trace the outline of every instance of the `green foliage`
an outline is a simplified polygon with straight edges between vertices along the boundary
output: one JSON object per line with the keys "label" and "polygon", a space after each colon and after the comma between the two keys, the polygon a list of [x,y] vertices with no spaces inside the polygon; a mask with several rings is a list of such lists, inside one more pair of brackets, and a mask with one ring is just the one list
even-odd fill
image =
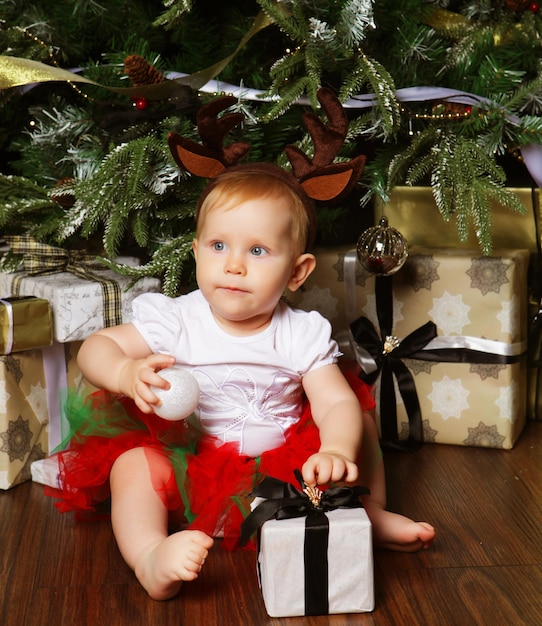
{"label": "green foliage", "polygon": [[459,137],[452,133],[431,128],[418,135],[409,148],[390,162],[388,182],[388,193],[394,185],[394,181],[402,178],[407,185],[414,185],[429,176],[436,204],[445,221],[455,219],[460,240],[466,242],[471,226],[474,230],[484,255],[491,253],[491,224],[492,202],[497,202],[503,206],[521,213],[525,213],[525,208],[516,195],[504,186],[506,178],[505,172],[495,162],[477,143],[470,139]]}
{"label": "green foliage", "polygon": [[132,277],[136,282],[140,277],[151,276],[162,276],[162,292],[172,298],[184,291],[188,291],[195,286],[195,279],[193,275],[192,249],[193,231],[177,237],[163,242],[161,246],[156,250],[150,261],[137,267],[116,263],[106,258],[101,258],[102,262],[122,275]]}
{"label": "green foliage", "polygon": [[54,231],[62,214],[60,207],[51,199],[49,191],[45,188],[24,177],[0,175],[0,232],[6,235],[20,234],[27,232],[39,238]]}
{"label": "green foliage", "polygon": [[179,178],[178,168],[172,164],[170,156],[163,143],[153,136],[146,136],[119,146],[107,155],[92,178],[79,181],[75,184],[73,189],[76,199],[73,209],[66,214],[59,230],[61,241],[74,233],[75,229],[79,230],[82,237],[89,238],[101,224],[104,230],[103,243],[106,254],[113,258],[118,254],[125,236],[129,232],[139,247],[146,248],[150,243],[150,234],[162,217],[157,209],[164,196],[174,194]]}
{"label": "green foliage", "polygon": [[359,48],[373,24],[371,3],[362,0],[339,3],[328,6],[310,5],[304,2],[278,3],[267,0],[259,0],[259,4],[289,38],[291,43],[285,54],[273,64],[270,70],[271,83],[267,92],[270,97],[278,97],[278,101],[269,110],[265,119],[273,119],[281,115],[306,92],[312,108],[318,108],[317,93],[319,87],[339,75],[343,83],[335,85],[343,101],[366,84],[377,94],[376,106],[381,108],[387,134],[392,134],[398,115],[398,106],[394,96],[395,87],[392,77],[376,59],[370,58]]}
{"label": "green foliage", "polygon": [[[504,0],[374,0],[331,0],[313,3],[306,0],[240,0],[218,4],[210,0],[110,0],[61,0],[50,4],[1,0],[0,52],[64,68],[80,68],[86,77],[108,87],[130,86],[122,64],[127,55],[140,55],[165,75],[174,72],[197,73],[236,53],[217,77],[221,81],[263,91],[262,101],[240,98],[235,109],[244,111],[248,121],[231,132],[225,141],[247,141],[253,146],[246,160],[275,162],[289,168],[283,147],[295,142],[309,155],[313,148],[300,119],[307,108],[319,110],[316,94],[321,84],[333,88],[341,100],[355,103],[358,95],[373,94],[373,107],[347,109],[350,125],[340,160],[362,153],[368,156],[362,187],[339,208],[318,207],[320,242],[332,242],[359,204],[368,206],[375,195],[386,201],[394,185],[430,184],[443,218],[455,221],[460,239],[474,227],[484,253],[491,248],[491,215],[494,201],[520,211],[519,201],[507,188],[507,174],[497,160],[520,151],[523,146],[542,143],[542,14],[533,10],[512,11]],[[172,130],[199,142],[195,121],[198,106],[213,97],[213,93],[193,93],[187,88],[137,108],[128,97],[98,86],[48,83],[23,89],[5,89],[0,95],[0,233],[7,234],[29,233],[39,239],[56,245],[84,247],[111,258],[118,254],[135,254],[143,260],[140,268],[114,267],[127,275],[158,275],[164,280],[164,292],[172,295],[193,282],[191,246],[194,207],[205,182],[180,173],[169,153],[165,135]],[[476,94],[473,109],[448,115],[448,102],[438,101],[397,102],[397,89],[426,86],[456,88]],[[262,10],[273,22],[236,50]]]}

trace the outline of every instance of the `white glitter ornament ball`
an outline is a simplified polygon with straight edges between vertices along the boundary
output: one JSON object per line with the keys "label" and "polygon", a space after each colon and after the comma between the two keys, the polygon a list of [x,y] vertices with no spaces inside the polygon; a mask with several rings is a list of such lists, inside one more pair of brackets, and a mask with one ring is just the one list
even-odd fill
{"label": "white glitter ornament ball", "polygon": [[186,418],[193,413],[199,401],[200,393],[199,385],[194,377],[190,372],[178,367],[173,367],[160,370],[159,375],[170,383],[171,387],[167,390],[151,386],[152,390],[161,401],[160,406],[155,406],[154,412],[162,418],[171,421],[178,421]]}

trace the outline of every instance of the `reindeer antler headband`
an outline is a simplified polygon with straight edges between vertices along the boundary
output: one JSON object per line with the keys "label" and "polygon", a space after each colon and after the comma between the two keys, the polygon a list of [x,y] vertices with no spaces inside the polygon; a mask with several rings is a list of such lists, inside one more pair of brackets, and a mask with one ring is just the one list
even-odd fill
{"label": "reindeer antler headband", "polygon": [[366,158],[362,154],[347,162],[333,163],[345,140],[348,128],[348,121],[341,103],[332,91],[326,88],[320,88],[317,97],[328,118],[328,124],[324,124],[320,118],[313,113],[308,112],[303,115],[303,121],[314,143],[314,156],[310,158],[294,145],[286,145],[285,152],[292,166],[292,173],[272,163],[260,162],[237,164],[250,151],[250,144],[239,141],[228,146],[223,145],[225,135],[244,120],[243,113],[231,113],[218,117],[219,113],[235,103],[237,99],[231,95],[216,99],[201,107],[197,115],[196,122],[202,144],[198,144],[175,133],[170,133],[168,137],[169,146],[173,156],[180,168],[200,177],[213,179],[201,196],[196,213],[197,217],[203,200],[220,179],[220,175],[225,171],[242,170],[268,174],[282,180],[300,197],[307,212],[309,223],[308,245],[312,244],[315,236],[316,222],[313,200],[324,201],[338,200],[346,195],[357,182],[363,170]]}

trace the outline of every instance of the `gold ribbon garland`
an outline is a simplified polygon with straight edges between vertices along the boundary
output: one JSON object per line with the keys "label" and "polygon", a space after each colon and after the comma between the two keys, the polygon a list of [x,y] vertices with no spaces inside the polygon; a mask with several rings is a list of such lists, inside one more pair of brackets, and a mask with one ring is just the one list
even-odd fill
{"label": "gold ribbon garland", "polygon": [[176,92],[189,88],[197,90],[220,73],[251,38],[263,29],[272,24],[273,20],[264,13],[260,12],[251,27],[244,36],[233,53],[209,67],[184,77],[173,79],[160,83],[141,87],[119,88],[111,87],[98,83],[76,73],[32,60],[12,56],[0,55],[0,90],[32,84],[55,81],[73,83],[84,83],[104,88],[110,91],[132,97],[143,96],[150,100],[161,99],[174,96]]}
{"label": "gold ribbon garland", "polygon": [[63,272],[68,272],[87,280],[101,284],[104,308],[103,315],[104,327],[114,326],[122,323],[121,296],[120,286],[117,281],[96,274],[92,271],[105,269],[94,257],[81,250],[68,250],[39,242],[26,235],[17,235],[15,236],[6,236],[5,239],[13,253],[23,255],[23,273],[16,275],[11,286],[15,296],[19,295],[22,281],[26,276],[47,275]]}

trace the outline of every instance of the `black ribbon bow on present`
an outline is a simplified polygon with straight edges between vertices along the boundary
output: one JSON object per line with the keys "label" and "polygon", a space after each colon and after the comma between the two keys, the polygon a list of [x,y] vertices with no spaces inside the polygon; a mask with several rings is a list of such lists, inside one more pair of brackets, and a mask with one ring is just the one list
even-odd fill
{"label": "black ribbon bow on present", "polygon": [[[381,437],[383,446],[404,449],[412,451],[418,448],[423,441],[423,432],[420,406],[413,377],[401,359],[413,357],[438,335],[434,322],[428,322],[411,333],[399,343],[392,334],[393,318],[393,303],[390,277],[377,277],[375,284],[375,295],[380,332],[380,336],[370,321],[364,317],[357,318],[350,326],[354,340],[368,352],[375,361],[376,369],[369,374],[361,370],[359,377],[371,386],[381,373],[380,413],[381,417]],[[404,402],[409,422],[409,435],[407,441],[398,441],[396,398],[393,377],[397,379],[399,389]]]}
{"label": "black ribbon bow on present", "polygon": [[[368,372],[361,368],[359,377],[371,386],[381,374],[380,411],[381,443],[383,447],[412,451],[420,447],[423,441],[423,430],[421,410],[413,376],[402,360],[406,358],[440,362],[463,363],[508,364],[516,362],[524,357],[524,353],[507,355],[481,351],[470,348],[444,348],[426,349],[427,345],[437,337],[437,326],[432,322],[427,322],[400,341],[392,335],[393,321],[392,277],[377,276],[375,283],[375,295],[377,314],[380,330],[380,336],[369,319],[362,316],[350,324],[353,339],[359,346],[367,351],[375,362],[375,368]],[[395,376],[408,418],[409,426],[409,434],[407,440],[399,440],[397,421],[396,397],[393,376]]]}
{"label": "black ribbon bow on present", "polygon": [[329,521],[325,513],[340,508],[364,508],[359,496],[370,493],[368,489],[360,486],[348,487],[332,487],[323,491],[306,485],[298,469],[293,471],[301,487],[299,490],[293,485],[268,476],[252,491],[251,496],[266,498],[247,517],[242,524],[241,529],[240,546],[245,545],[253,533],[257,531],[267,521],[273,519],[277,520],[301,517],[306,517],[305,528],[304,561],[305,567],[305,615],[323,615],[329,613],[328,592],[328,559],[327,552],[329,533]]}

